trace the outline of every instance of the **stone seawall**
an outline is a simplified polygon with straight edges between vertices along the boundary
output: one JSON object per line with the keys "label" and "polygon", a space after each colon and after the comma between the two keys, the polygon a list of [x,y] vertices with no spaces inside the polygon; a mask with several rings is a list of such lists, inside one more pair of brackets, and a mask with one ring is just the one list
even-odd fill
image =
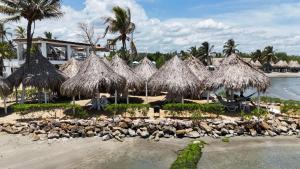
{"label": "stone seawall", "polygon": [[273,136],[281,135],[285,136],[298,135],[300,134],[300,123],[299,119],[285,118],[280,117],[265,119],[267,120],[234,121],[215,119],[210,119],[198,121],[166,119],[160,120],[139,119],[135,120],[118,116],[113,119],[111,118],[106,118],[98,119],[94,118],[87,120],[78,119],[70,120],[49,119],[38,121],[33,121],[22,123],[11,124],[7,123],[0,123],[0,132],[5,132],[9,134],[13,134],[30,135],[33,141],[49,139],[88,137],[98,137],[105,141],[105,140],[114,139],[121,141],[127,137],[137,137],[151,139],[157,141],[161,138],[181,138],[183,137],[196,138],[208,136],[215,138],[241,136]]}

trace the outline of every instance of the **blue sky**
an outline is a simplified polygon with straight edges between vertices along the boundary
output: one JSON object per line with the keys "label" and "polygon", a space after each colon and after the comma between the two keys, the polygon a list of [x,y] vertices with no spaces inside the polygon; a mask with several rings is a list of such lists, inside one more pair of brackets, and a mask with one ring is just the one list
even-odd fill
{"label": "blue sky", "polygon": [[[158,51],[165,52],[185,50],[192,46],[199,46],[203,41],[207,41],[215,46],[215,51],[221,51],[225,41],[232,38],[239,44],[238,49],[244,52],[251,52],[257,49],[262,49],[266,46],[271,45],[278,51],[284,51],[290,54],[300,55],[300,0],[63,0],[62,9],[66,15],[58,20],[47,20],[37,23],[36,30],[36,36],[42,36],[44,31],[50,31],[59,39],[77,41],[84,41],[77,35],[81,33],[78,27],[78,22],[84,22],[95,26],[95,34],[100,36],[104,33],[103,17],[113,16],[111,10],[114,6],[126,7],[131,8],[132,18],[136,25],[136,30],[134,35],[136,44],[139,51]],[[26,27],[26,21],[19,23],[10,25],[12,28],[20,24]],[[105,45],[107,39],[101,39],[100,44]],[[108,34],[107,38],[113,38],[117,35]]]}
{"label": "blue sky", "polygon": [[[208,17],[215,17],[223,14],[224,13],[236,12],[240,11],[256,9],[265,9],[270,6],[275,6],[279,4],[289,4],[298,3],[300,0],[136,0],[145,10],[149,16],[161,19],[180,18],[193,17],[191,18]],[[75,9],[79,10],[84,8],[84,4],[85,0],[63,0],[63,4],[69,5]]]}

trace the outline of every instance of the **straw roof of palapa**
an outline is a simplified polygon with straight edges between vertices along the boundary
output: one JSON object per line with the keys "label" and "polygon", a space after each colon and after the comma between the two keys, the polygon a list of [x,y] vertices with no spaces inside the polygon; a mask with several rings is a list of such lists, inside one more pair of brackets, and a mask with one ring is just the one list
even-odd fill
{"label": "straw roof of palapa", "polygon": [[14,72],[7,78],[13,86],[17,87],[22,83],[26,86],[30,86],[32,87],[50,89],[55,90],[59,89],[60,85],[68,78],[63,73],[56,69],[54,65],[53,65],[44,57],[42,55],[40,51],[38,51],[34,54],[32,54],[31,59],[30,57],[29,62],[25,62],[19,69]]}
{"label": "straw roof of palapa", "polygon": [[59,70],[61,71],[70,78],[75,76],[78,72],[80,68],[81,64],[82,63],[74,58],[73,58],[71,59],[61,66],[60,65],[60,69]]}
{"label": "straw roof of palapa", "polygon": [[252,61],[251,60],[250,64],[256,67],[262,67],[262,64],[258,61],[254,61],[256,62]]}
{"label": "straw roof of palapa", "polygon": [[112,70],[118,74],[126,79],[127,83],[128,84],[126,84],[129,89],[140,89],[143,84],[143,82],[141,78],[127,65],[125,61],[118,56],[114,56],[111,61],[111,66]]}
{"label": "straw roof of palapa", "polygon": [[200,89],[200,84],[201,84],[199,80],[196,76],[181,59],[177,56],[175,56],[161,67],[150,79],[149,82],[149,87],[154,91],[158,92],[163,91],[167,91],[169,94],[181,96],[192,95],[194,95],[200,92],[199,87]]}
{"label": "straw roof of palapa", "polygon": [[203,81],[206,81],[209,76],[210,78],[211,74],[212,74],[200,60],[193,57],[191,57],[186,60],[185,61],[186,64],[190,69],[197,77],[200,80],[201,84],[205,82]]}
{"label": "straw roof of palapa", "polygon": [[0,77],[0,96],[7,96],[12,93],[12,87],[9,81]]}
{"label": "straw roof of palapa", "polygon": [[289,67],[292,68],[300,68],[300,65],[298,61],[290,61],[289,63]]}
{"label": "straw roof of palapa", "polygon": [[97,93],[102,92],[110,92],[116,90],[121,91],[126,84],[126,80],[122,77],[116,73],[109,67],[98,57],[94,54],[90,55],[82,64],[78,74],[64,82],[61,87],[61,91],[63,95],[74,96],[79,94],[87,96],[93,96]]}
{"label": "straw roof of palapa", "polygon": [[277,62],[274,66],[275,67],[287,67],[290,65],[285,61],[281,60]]}
{"label": "straw roof of palapa", "polygon": [[227,90],[241,91],[244,90],[249,87],[257,88],[260,91],[265,91],[270,85],[270,81],[268,77],[262,72],[259,70],[255,68],[250,64],[244,61],[236,54],[231,54],[231,55],[224,59],[218,70],[214,71],[213,75],[212,77],[208,79],[207,84],[211,90],[216,90],[222,87],[223,87]]}
{"label": "straw roof of palapa", "polygon": [[111,64],[111,62],[105,57],[100,57],[101,60],[106,64],[108,65],[106,66],[110,66]]}
{"label": "straw roof of palapa", "polygon": [[158,69],[156,67],[147,57],[144,57],[142,61],[141,61],[139,65],[137,65],[134,69],[135,73],[137,74],[145,81],[149,80],[152,75],[157,72]]}

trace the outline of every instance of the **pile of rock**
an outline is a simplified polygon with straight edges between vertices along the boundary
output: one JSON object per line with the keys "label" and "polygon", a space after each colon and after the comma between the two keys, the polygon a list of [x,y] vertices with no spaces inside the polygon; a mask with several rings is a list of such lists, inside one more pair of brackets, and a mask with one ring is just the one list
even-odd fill
{"label": "pile of rock", "polygon": [[31,135],[34,141],[42,139],[50,139],[86,137],[101,137],[103,140],[116,139],[122,142],[125,137],[136,137],[147,138],[159,141],[160,138],[180,138],[184,137],[195,138],[207,136],[215,138],[219,138],[223,136],[229,137],[250,135],[251,136],[256,136],[299,135],[300,131],[300,121],[296,119],[279,117],[274,119],[268,119],[264,121],[253,120],[247,121],[232,121],[216,119],[211,119],[195,122],[188,120],[177,120],[171,119],[157,120],[141,119],[133,120],[119,116],[113,119],[111,118],[106,118],[98,119],[94,118],[87,120],[62,120],[56,119],[37,121],[33,121],[26,123],[18,123],[14,124],[0,123],[0,131],[13,134]]}

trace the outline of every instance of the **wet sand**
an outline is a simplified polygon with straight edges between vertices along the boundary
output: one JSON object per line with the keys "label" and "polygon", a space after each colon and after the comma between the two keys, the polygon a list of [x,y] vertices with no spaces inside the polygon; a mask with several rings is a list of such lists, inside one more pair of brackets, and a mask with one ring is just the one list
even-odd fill
{"label": "wet sand", "polygon": [[[17,169],[21,168],[40,169],[89,169],[93,168],[110,169],[168,169],[177,156],[178,151],[184,148],[185,146],[193,141],[192,139],[163,139],[158,142],[135,138],[128,138],[123,142],[119,142],[112,140],[104,142],[99,137],[61,140],[56,140],[32,142],[28,137],[9,135],[0,133],[0,163],[1,169]],[[278,169],[283,168],[295,169],[299,166],[300,146],[300,139],[295,137],[277,137],[273,138],[267,137],[263,138],[241,137],[232,138],[229,143],[224,143],[220,140],[216,140],[209,138],[200,138],[210,144],[205,147],[203,155],[198,165],[198,169],[222,169],[229,168],[233,169],[237,168],[241,169],[254,168]]]}

